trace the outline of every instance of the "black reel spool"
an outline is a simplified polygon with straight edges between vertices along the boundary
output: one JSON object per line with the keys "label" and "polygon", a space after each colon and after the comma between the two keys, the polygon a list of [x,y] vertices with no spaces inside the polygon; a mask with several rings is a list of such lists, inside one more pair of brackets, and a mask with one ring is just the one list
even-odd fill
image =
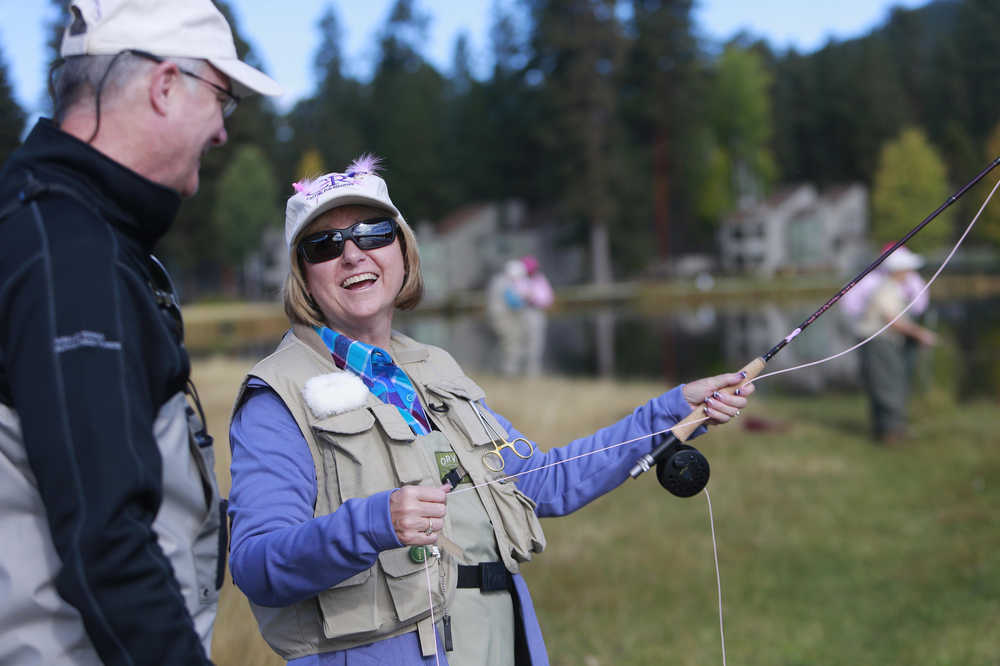
{"label": "black reel spool", "polygon": [[676,496],[686,498],[697,494],[703,490],[707,484],[710,476],[710,466],[708,460],[694,447],[681,443],[674,443],[657,465],[657,477],[661,486]]}

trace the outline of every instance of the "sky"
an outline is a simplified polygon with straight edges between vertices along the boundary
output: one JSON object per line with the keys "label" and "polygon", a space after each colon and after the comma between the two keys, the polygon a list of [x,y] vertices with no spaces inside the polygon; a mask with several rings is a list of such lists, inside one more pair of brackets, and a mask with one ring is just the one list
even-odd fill
{"label": "sky", "polygon": [[[347,61],[354,64],[349,73],[362,78],[369,75],[375,47],[375,37],[395,0],[298,0],[292,3],[269,0],[229,0],[235,11],[240,33],[259,53],[269,74],[283,85],[287,93],[276,100],[280,109],[287,109],[312,91],[312,61],[318,42],[316,24],[326,5],[334,5],[342,25]],[[775,49],[794,47],[801,52],[815,51],[832,38],[840,40],[860,36],[886,20],[893,5],[911,8],[926,5],[927,0],[700,0],[695,11],[696,26],[705,38],[722,41],[743,29],[767,39]],[[0,0],[0,46],[20,105],[34,118],[41,112],[45,92],[46,60],[44,24],[54,11],[49,0]],[[481,67],[487,66],[488,38],[493,0],[418,0],[418,6],[432,16],[425,56],[442,71],[449,71],[455,37],[465,30]],[[501,4],[508,5],[515,0],[502,0]]]}

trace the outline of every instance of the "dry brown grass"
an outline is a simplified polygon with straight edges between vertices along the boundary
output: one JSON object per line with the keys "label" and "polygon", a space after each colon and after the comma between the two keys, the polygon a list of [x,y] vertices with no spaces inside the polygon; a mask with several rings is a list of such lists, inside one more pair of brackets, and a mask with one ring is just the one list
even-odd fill
{"label": "dry brown grass", "polygon": [[[222,495],[227,497],[231,486],[229,469],[230,453],[228,442],[228,426],[231,409],[244,374],[251,368],[252,362],[219,357],[196,362],[193,366],[193,376],[205,411],[210,433],[215,437],[216,473]],[[212,660],[221,666],[279,666],[285,663],[262,639],[246,599],[235,586],[228,572],[220,595],[219,610],[213,638]]]}
{"label": "dry brown grass", "polygon": [[[1000,503],[1000,448],[995,401],[965,401],[958,410],[952,401],[925,399],[914,405],[910,440],[898,448],[874,447],[867,438],[866,405],[861,395],[777,396],[762,389],[737,427],[720,427],[695,443],[711,460],[713,502],[726,609],[727,654],[740,666],[877,664],[995,666],[1000,663],[1000,532],[996,508]],[[549,543],[546,552],[524,567],[553,666],[660,665],[690,666],[721,663],[711,534],[703,495],[682,501],[662,491],[650,473],[567,517],[543,521]],[[665,387],[655,384],[545,378],[517,381],[474,375],[490,396],[488,402],[546,449],[611,423]],[[281,664],[262,641],[243,596],[227,582],[220,607],[212,656],[221,666]],[[230,406],[248,362],[215,359],[196,363],[195,373],[217,444],[217,471],[223,490],[229,490],[227,428]],[[747,429],[750,414],[782,427]]]}

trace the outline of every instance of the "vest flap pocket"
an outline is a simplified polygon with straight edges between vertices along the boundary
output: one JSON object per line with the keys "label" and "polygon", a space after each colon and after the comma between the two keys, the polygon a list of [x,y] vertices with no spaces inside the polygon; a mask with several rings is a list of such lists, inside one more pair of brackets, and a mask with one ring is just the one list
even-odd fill
{"label": "vest flap pocket", "polygon": [[365,497],[385,489],[403,485],[432,481],[436,478],[435,471],[420,447],[413,444],[415,436],[395,406],[382,404],[329,417],[315,422],[313,428],[319,447],[328,446],[334,458],[336,481],[341,501],[358,497]]}
{"label": "vest flap pocket", "polygon": [[386,448],[397,479],[400,484],[415,484],[435,479],[435,475],[421,447],[413,443],[416,437],[395,405],[385,404],[372,407],[373,413],[388,439]]}
{"label": "vest flap pocket", "polygon": [[313,422],[312,428],[336,434],[356,434],[369,430],[374,424],[375,418],[369,409],[365,408],[334,415]]}
{"label": "vest flap pocket", "polygon": [[[480,404],[474,408],[470,400],[457,400],[452,403],[451,416],[452,420],[466,436],[474,447],[478,447],[492,444],[499,437],[507,439],[507,433],[491,413]],[[487,424],[485,427],[476,412],[477,410]]]}
{"label": "vest flap pocket", "polygon": [[375,424],[375,418],[366,408],[325,418],[312,424],[313,434],[325,460],[329,460],[330,469],[325,471],[327,490],[331,497],[339,496],[341,502],[352,498],[368,496],[379,490],[395,486],[389,459],[384,446],[372,445],[380,440]]}
{"label": "vest flap pocket", "polygon": [[383,570],[388,576],[396,578],[412,574],[416,572],[422,572],[424,567],[423,562],[414,562],[410,555],[410,546],[382,551],[378,554],[378,560]]}
{"label": "vest flap pocket", "polygon": [[[475,447],[486,445],[494,440],[494,436],[485,429],[474,412],[471,403],[486,398],[483,389],[470,379],[463,376],[434,381],[426,385],[428,391],[442,398],[448,408],[443,417],[456,425]],[[478,409],[490,425],[494,427],[500,436],[505,436],[505,432],[485,409]]]}
{"label": "vest flap pocket", "polygon": [[323,633],[326,639],[331,639],[371,632],[373,627],[378,626],[378,605],[372,601],[376,594],[378,579],[373,576],[371,567],[318,594],[320,614],[323,622]]}
{"label": "vest flap pocket", "polygon": [[531,560],[533,554],[542,552],[546,545],[546,540],[539,520],[535,511],[535,502],[521,492],[513,482],[489,484],[488,488],[500,514],[504,529],[510,541],[512,557],[519,562],[526,562]]}
{"label": "vest flap pocket", "polygon": [[398,441],[412,441],[415,437],[413,431],[396,406],[389,404],[383,404],[371,407],[371,411],[389,438]]}
{"label": "vest flap pocket", "polygon": [[458,376],[447,379],[439,379],[427,384],[428,390],[442,397],[455,397],[467,400],[476,401],[485,398],[485,391],[477,384],[469,378],[464,376]]}
{"label": "vest flap pocket", "polygon": [[[428,613],[428,591],[423,562],[417,563],[410,558],[410,548],[405,547],[380,552],[378,557],[380,565],[385,575],[385,579],[398,621],[403,624]],[[440,564],[437,558],[431,558],[427,563],[431,580],[437,582],[439,577],[438,568]],[[432,588],[432,594],[435,607],[439,608],[443,601],[439,585],[435,584]]]}

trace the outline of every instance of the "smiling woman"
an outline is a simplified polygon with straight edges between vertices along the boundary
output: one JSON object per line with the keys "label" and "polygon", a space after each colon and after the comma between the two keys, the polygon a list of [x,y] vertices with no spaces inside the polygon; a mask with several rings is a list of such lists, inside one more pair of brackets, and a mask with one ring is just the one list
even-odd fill
{"label": "smiling woman", "polygon": [[291,321],[302,325],[320,327],[329,325],[357,339],[387,349],[391,332],[392,314],[395,309],[411,309],[419,303],[423,288],[416,239],[408,224],[390,199],[385,182],[375,174],[379,161],[371,156],[362,156],[343,173],[331,173],[310,182],[299,182],[294,185],[297,192],[287,203],[285,237],[290,250],[291,269],[286,281],[284,293],[285,311]]}
{"label": "smiling woman", "polygon": [[252,368],[240,389],[232,422],[231,567],[235,583],[248,597],[265,639],[277,653],[297,666],[344,663],[345,659],[398,664],[490,664],[496,666],[547,663],[544,642],[520,567],[546,547],[539,517],[566,515],[621,484],[652,436],[693,413],[702,421],[725,423],[744,407],[752,384],[739,397],[719,390],[743,382],[737,373],[699,380],[657,396],[616,424],[545,453],[485,404],[485,393],[444,350],[420,343],[392,330],[393,312],[417,305],[422,287],[417,241],[375,170],[378,160],[365,155],[344,171],[297,184],[286,208],[286,239],[292,267],[286,283],[285,307],[292,326],[275,352]]}

